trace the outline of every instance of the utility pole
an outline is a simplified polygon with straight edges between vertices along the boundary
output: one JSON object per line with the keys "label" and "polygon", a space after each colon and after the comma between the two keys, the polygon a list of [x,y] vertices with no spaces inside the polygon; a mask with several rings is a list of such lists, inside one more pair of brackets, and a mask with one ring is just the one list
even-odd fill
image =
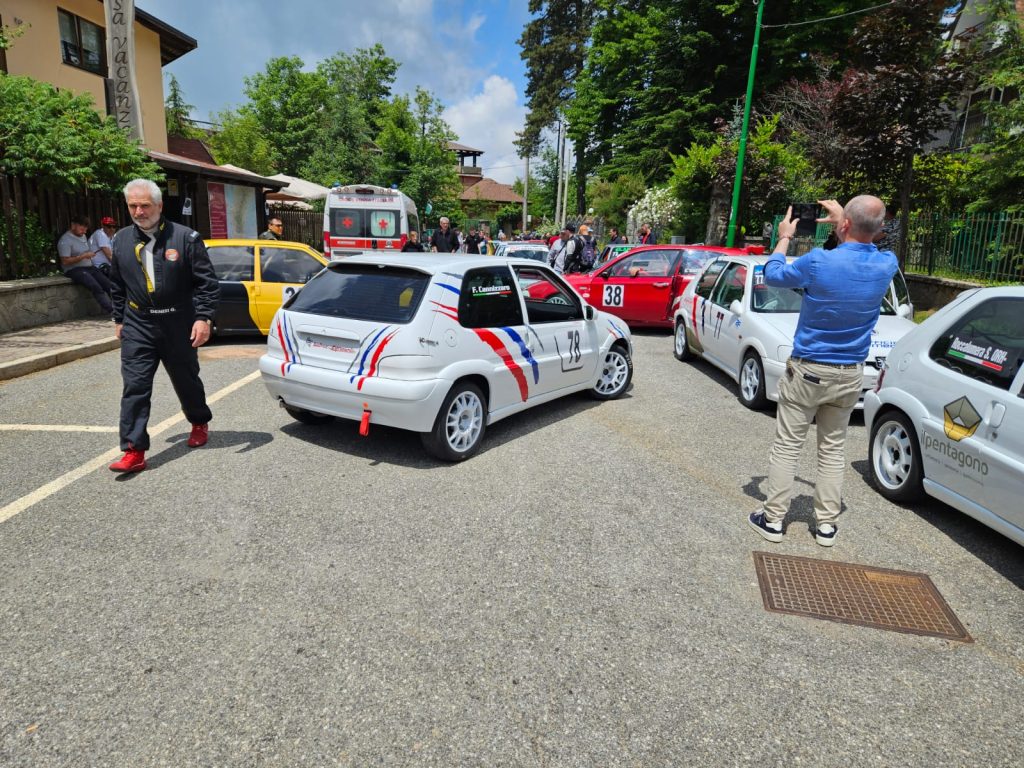
{"label": "utility pole", "polygon": [[755,31],[749,69],[743,118],[737,157],[736,173],[734,183],[726,241],[726,247],[733,247],[735,240],[735,235],[746,148],[756,64],[758,53],[761,22],[766,0],[757,0],[758,7]]}
{"label": "utility pole", "polygon": [[560,229],[562,198],[564,147],[563,128],[563,124],[560,118],[558,125],[557,141],[556,145],[557,149],[557,179],[554,218],[556,227]]}
{"label": "utility pole", "polygon": [[524,199],[523,206],[523,219],[522,230],[524,233],[528,231],[528,205],[529,183],[529,154],[526,155],[525,162],[525,174],[523,187],[524,191],[523,195]]}
{"label": "utility pole", "polygon": [[563,136],[563,140],[566,144],[565,158],[564,162],[565,170],[564,168],[565,177],[563,185],[562,216],[559,227],[564,229],[567,217],[567,210],[569,195],[569,182],[571,173],[570,169],[571,163],[571,149],[568,147],[567,136]]}

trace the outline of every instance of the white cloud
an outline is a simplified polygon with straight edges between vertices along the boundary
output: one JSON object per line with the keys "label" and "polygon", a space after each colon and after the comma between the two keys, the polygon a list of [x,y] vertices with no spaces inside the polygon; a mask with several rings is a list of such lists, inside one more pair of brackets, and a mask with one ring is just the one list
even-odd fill
{"label": "white cloud", "polygon": [[484,82],[481,90],[449,106],[445,112],[445,119],[457,134],[459,142],[484,151],[484,155],[479,162],[484,166],[484,175],[509,184],[524,173],[523,161],[518,156],[514,145],[515,133],[523,128],[526,110],[519,100],[515,85],[506,78],[492,74]]}

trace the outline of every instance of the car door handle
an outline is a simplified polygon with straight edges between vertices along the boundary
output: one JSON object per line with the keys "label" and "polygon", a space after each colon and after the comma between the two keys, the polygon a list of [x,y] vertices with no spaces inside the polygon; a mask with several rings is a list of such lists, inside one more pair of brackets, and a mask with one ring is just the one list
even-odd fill
{"label": "car door handle", "polygon": [[1000,428],[1006,409],[1003,403],[991,402],[989,412],[985,420],[989,427],[995,429]]}
{"label": "car door handle", "polygon": [[653,283],[653,287],[658,288],[665,288],[669,286],[671,284],[668,282],[656,282],[658,283]]}

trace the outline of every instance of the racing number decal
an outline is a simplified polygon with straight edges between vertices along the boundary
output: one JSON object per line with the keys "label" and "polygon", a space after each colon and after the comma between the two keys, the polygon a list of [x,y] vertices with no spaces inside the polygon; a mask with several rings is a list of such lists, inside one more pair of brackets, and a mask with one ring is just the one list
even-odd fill
{"label": "racing number decal", "polygon": [[603,305],[607,307],[624,307],[624,300],[625,286],[621,285],[609,285],[605,284],[603,292]]}
{"label": "racing number decal", "polygon": [[[563,352],[559,349],[561,355],[562,367],[562,371],[565,372],[579,369],[583,367],[582,358],[580,330],[571,330],[567,332],[568,342],[567,349]],[[556,349],[558,346],[556,337]]]}

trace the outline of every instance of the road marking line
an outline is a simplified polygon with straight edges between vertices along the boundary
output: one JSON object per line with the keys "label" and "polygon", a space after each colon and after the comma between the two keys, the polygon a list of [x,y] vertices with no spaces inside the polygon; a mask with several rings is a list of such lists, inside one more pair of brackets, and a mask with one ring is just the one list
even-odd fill
{"label": "road marking line", "polygon": [[[100,468],[104,467],[123,453],[120,449],[112,449],[55,479],[23,497],[0,508],[0,524],[37,503],[53,495],[77,480]],[[208,404],[214,403],[260,377],[260,372],[257,370],[225,387],[207,399]],[[151,437],[155,437],[185,419],[185,415],[180,413],[161,422],[149,432]]]}
{"label": "road marking line", "polygon": [[72,425],[51,425],[29,424],[0,424],[0,431],[19,431],[42,432],[75,432],[98,433],[119,433],[118,427],[102,426]]}

